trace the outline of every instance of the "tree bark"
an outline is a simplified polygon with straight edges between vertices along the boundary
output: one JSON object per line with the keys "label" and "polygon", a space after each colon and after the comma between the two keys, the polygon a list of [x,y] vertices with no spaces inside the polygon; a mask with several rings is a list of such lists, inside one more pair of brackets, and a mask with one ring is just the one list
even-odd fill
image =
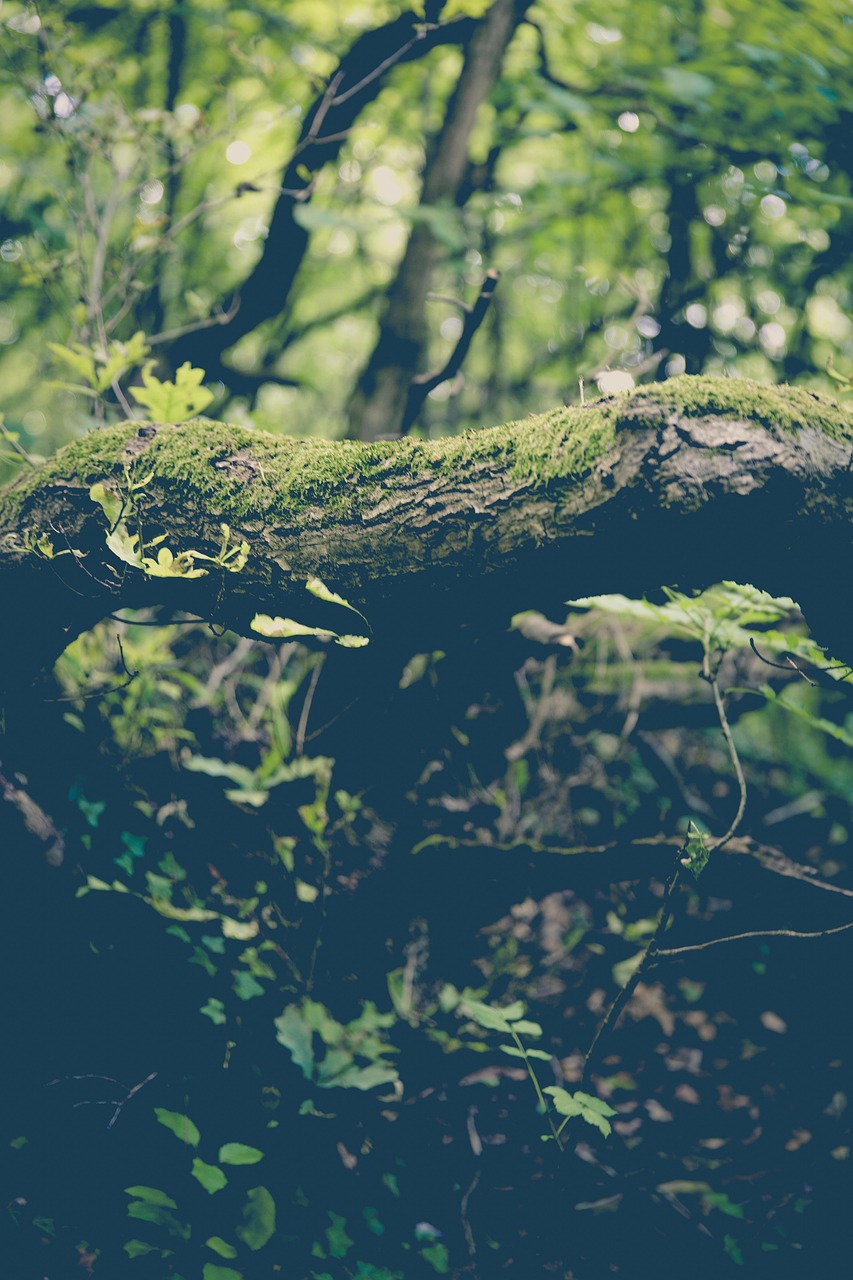
{"label": "tree bark", "polygon": [[[425,309],[440,251],[440,243],[428,221],[416,222],[389,296],[376,345],[361,376],[350,406],[350,437],[369,441],[384,434],[399,432],[404,421],[411,382],[420,367],[427,340]],[[459,81],[450,101],[445,119],[425,170],[420,205],[428,210],[455,201],[468,169],[469,142],[478,111],[499,75],[505,53],[514,32],[530,5],[530,0],[496,0],[472,35]]]}
{"label": "tree bark", "polygon": [[[364,630],[355,614],[306,592],[305,582],[315,575],[365,614],[372,629],[372,648],[426,651],[440,647],[461,627],[481,634],[506,627],[514,611],[537,607],[551,617],[570,598],[616,590],[637,596],[669,583],[698,588],[727,578],[744,581],[799,600],[819,640],[844,658],[853,607],[842,581],[850,553],[853,506],[853,413],[818,394],[733,380],[686,377],[506,425],[436,442],[399,441],[369,444],[294,440],[203,419],[176,426],[127,423],[91,432],[0,494],[0,584],[7,622],[0,640],[0,666],[19,686],[38,666],[49,665],[75,634],[109,612],[127,605],[164,605],[201,614],[249,635],[255,612],[283,615],[337,632]],[[152,561],[161,549],[217,556],[226,522],[231,542],[247,541],[248,558],[239,573],[197,560],[203,577],[159,577],[121,560],[107,544],[108,520],[89,488],[100,481],[122,501],[132,492],[133,515],[123,517]]]}
{"label": "tree bark", "polygon": [[361,113],[378,97],[394,67],[420,59],[436,47],[465,43],[477,24],[467,16],[435,26],[442,5],[432,0],[426,5],[427,23],[416,13],[408,12],[359,37],[338,65],[329,82],[338,86],[336,94],[320,93],[306,115],[299,139],[283,170],[278,196],[260,258],[243,282],[210,311],[210,318],[237,310],[229,323],[186,334],[163,349],[173,368],[187,360],[229,383],[230,369],[222,362],[222,354],[265,321],[282,314],[309,244],[309,232],[297,222],[297,207],[311,198],[313,182],[320,170],[336,161]]}

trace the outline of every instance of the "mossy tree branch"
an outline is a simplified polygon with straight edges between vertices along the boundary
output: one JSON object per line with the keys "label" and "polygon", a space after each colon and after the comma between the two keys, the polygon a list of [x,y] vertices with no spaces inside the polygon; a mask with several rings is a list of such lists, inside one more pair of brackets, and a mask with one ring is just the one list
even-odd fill
{"label": "mossy tree branch", "polygon": [[[303,584],[315,574],[366,614],[374,630],[374,650],[393,645],[401,652],[439,648],[459,626],[505,629],[511,613],[523,608],[555,609],[574,596],[617,590],[637,596],[668,582],[695,588],[729,577],[797,598],[820,641],[844,658],[852,609],[841,579],[850,555],[853,506],[853,413],[831,400],[796,388],[765,387],[746,382],[688,377],[460,437],[371,443],[295,440],[202,419],[178,426],[124,424],[92,432],[10,486],[0,498],[0,587],[6,607],[5,668],[18,681],[33,663],[49,663],[76,632],[121,605],[162,604],[212,617],[246,633],[256,610],[346,631],[341,609],[310,597]],[[233,574],[213,567],[198,579],[152,577],[118,559],[107,545],[105,511],[88,494],[93,483],[105,482],[121,494],[145,481],[134,493],[134,528],[146,546],[162,534],[171,551],[217,553],[223,522],[250,547],[245,567]],[[48,539],[54,558],[46,558],[38,539]]]}

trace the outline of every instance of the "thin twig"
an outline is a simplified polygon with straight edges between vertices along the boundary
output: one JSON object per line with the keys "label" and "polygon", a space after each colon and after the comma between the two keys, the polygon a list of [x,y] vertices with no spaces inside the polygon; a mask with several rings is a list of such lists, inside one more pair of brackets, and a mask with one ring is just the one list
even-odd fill
{"label": "thin twig", "polygon": [[733,738],[716,675],[711,673],[710,660],[710,639],[706,622],[704,641],[703,672],[711,687],[719,719],[739,788],[739,803],[731,824],[725,835],[708,843],[709,852],[722,848],[735,834],[740,825],[746,808],[747,792],[745,778]]}
{"label": "thin twig", "polygon": [[691,944],[673,948],[660,949],[656,952],[656,956],[673,956],[707,949],[711,947],[744,939],[772,937],[784,937],[802,939],[821,938],[853,929],[853,922],[817,931],[800,931],[783,929],[750,931],[718,938],[695,944]]}
{"label": "thin twig", "polygon": [[306,693],[301,712],[297,732],[295,746],[295,754],[299,756],[303,755],[308,721],[315,691],[325,659],[325,655],[321,655],[320,659],[314,667],[308,689]]}
{"label": "thin twig", "polygon": [[486,273],[483,284],[476,302],[467,312],[463,327],[455,347],[444,366],[440,369],[416,375],[411,379],[406,406],[401,426],[401,434],[405,435],[414,423],[427,396],[440,384],[454,377],[461,367],[469,349],[472,339],[484,320],[493,298],[499,279],[499,272],[490,268]]}
{"label": "thin twig", "polygon": [[789,654],[787,655],[784,663],[777,663],[770,660],[760,653],[756,645],[754,638],[750,637],[749,642],[752,650],[762,663],[773,668],[781,670],[787,670],[792,669],[798,673],[810,686],[817,687],[817,683],[804,673]]}

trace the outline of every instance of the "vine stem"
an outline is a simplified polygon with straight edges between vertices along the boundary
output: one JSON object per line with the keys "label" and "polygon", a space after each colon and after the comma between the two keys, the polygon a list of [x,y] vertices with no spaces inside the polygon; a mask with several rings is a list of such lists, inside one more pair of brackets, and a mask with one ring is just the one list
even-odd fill
{"label": "vine stem", "polygon": [[[686,864],[687,839],[680,848],[675,862],[665,883],[663,899],[654,930],[636,968],[617,993],[596,1031],[585,1057],[580,1083],[584,1082],[600,1042],[615,1026],[625,1007],[645,973],[664,955],[678,954],[683,950],[700,949],[713,943],[699,944],[695,947],[662,949],[657,945],[672,920],[673,908],[672,904],[673,894],[679,883],[682,870]],[[705,619],[702,633],[703,659],[702,674],[711,687],[720,725],[738,785],[739,797],[736,811],[728,830],[719,838],[709,841],[708,850],[712,852],[725,846],[736,834],[745,813],[747,798],[746,780],[735,744],[716,673],[711,667],[711,646],[710,619]]]}
{"label": "vine stem", "polygon": [[560,1151],[564,1149],[560,1136],[562,1124],[559,1129],[555,1128],[547,1103],[523,1043],[510,1023],[509,1028],[513,1040],[521,1055],[530,1078],[532,1082],[541,1108],[548,1121],[549,1127]]}

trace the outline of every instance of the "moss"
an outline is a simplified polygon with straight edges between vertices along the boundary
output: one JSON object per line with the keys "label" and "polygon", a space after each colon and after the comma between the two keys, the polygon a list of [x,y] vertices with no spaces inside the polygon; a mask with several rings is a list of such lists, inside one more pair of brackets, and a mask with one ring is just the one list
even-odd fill
{"label": "moss", "polygon": [[[158,483],[199,495],[212,515],[222,514],[231,520],[279,520],[291,524],[326,517],[355,520],[398,484],[431,475],[438,483],[471,470],[502,471],[517,482],[563,480],[582,475],[615,443],[620,432],[641,428],[664,412],[694,418],[712,415],[788,432],[817,427],[835,440],[853,439],[853,413],[827,397],[797,388],[767,386],[744,380],[682,377],[590,402],[585,407],[563,408],[497,427],[433,441],[406,440],[370,443],[298,440],[199,418],[179,426],[161,426],[132,463],[137,475],[155,473]],[[126,445],[137,435],[140,423],[126,423],[96,431],[65,448],[30,476],[12,486],[0,503],[5,523],[11,523],[28,497],[44,485],[70,478],[83,486],[120,472],[127,461]]]}
{"label": "moss", "polygon": [[684,375],[664,382],[637,389],[612,399],[637,407],[655,407],[667,409],[686,417],[714,415],[755,423],[769,429],[777,429],[790,433],[809,427],[823,431],[834,440],[853,440],[853,410],[828,396],[799,387],[761,384],[751,380]]}

